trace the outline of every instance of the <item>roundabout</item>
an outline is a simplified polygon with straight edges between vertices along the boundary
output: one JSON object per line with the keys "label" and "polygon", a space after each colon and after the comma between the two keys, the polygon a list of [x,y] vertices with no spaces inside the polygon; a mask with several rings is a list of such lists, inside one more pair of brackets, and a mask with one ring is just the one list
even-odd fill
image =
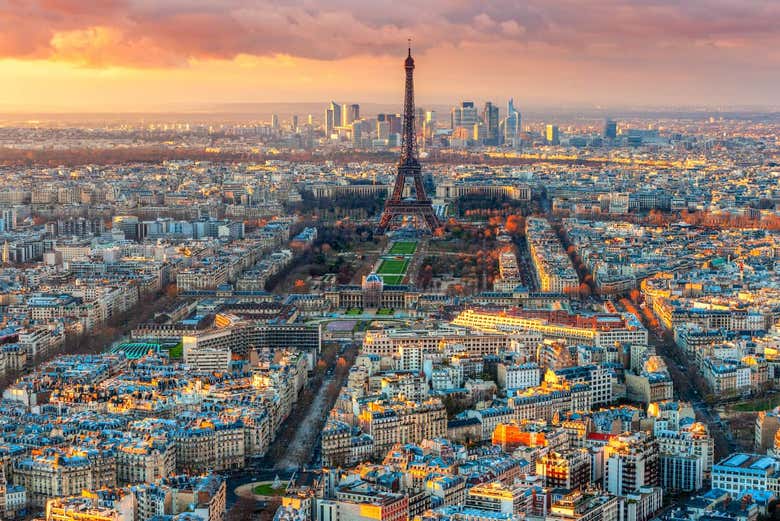
{"label": "roundabout", "polygon": [[268,500],[283,496],[287,487],[286,483],[281,483],[269,481],[263,481],[261,482],[254,482],[241,485],[235,489],[236,496],[259,501]]}

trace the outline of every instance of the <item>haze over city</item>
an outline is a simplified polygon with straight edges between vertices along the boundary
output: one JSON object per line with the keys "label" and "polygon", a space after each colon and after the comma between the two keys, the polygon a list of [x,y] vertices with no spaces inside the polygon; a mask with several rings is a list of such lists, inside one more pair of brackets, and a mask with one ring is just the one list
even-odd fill
{"label": "haze over city", "polygon": [[780,4],[761,0],[723,0],[659,1],[605,0],[585,3],[567,0],[498,1],[484,2],[451,1],[409,2],[339,0],[324,2],[300,1],[283,2],[231,0],[221,2],[126,0],[87,2],[79,0],[6,1],[0,11],[0,74],[3,78],[0,111],[119,112],[213,110],[214,104],[242,102],[323,102],[333,98],[382,103],[398,102],[399,88],[390,75],[407,38],[412,36],[418,63],[425,66],[416,79],[418,103],[452,103],[464,97],[480,100],[521,97],[527,106],[690,107],[777,107],[780,78]]}

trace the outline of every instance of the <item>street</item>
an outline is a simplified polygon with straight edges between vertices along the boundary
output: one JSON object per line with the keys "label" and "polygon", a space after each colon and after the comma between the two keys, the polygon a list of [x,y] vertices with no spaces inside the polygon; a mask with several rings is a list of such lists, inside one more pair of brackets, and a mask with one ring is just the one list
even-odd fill
{"label": "street", "polygon": [[[696,381],[688,375],[698,370],[679,349],[673,341],[658,337],[652,330],[648,330],[650,344],[655,348],[658,355],[662,357],[667,366],[672,379],[677,399],[690,402],[696,414],[697,420],[706,424],[715,444],[715,457],[716,461],[739,449],[731,432],[714,407],[703,400],[703,394],[708,390],[696,388]],[[683,371],[677,360],[681,360],[685,363]]]}

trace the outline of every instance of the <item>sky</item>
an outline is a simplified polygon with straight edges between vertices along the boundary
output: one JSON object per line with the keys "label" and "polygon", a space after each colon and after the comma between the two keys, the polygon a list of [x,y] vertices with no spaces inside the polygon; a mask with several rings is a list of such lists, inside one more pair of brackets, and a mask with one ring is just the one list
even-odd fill
{"label": "sky", "polygon": [[649,107],[697,106],[708,107],[780,107],[780,0],[325,0],[0,0],[0,111],[114,111],[118,112],[171,111],[222,103],[322,101],[400,103],[403,89],[403,61],[409,36],[413,39],[418,104],[490,99],[500,103],[513,96],[519,106],[542,105]]}

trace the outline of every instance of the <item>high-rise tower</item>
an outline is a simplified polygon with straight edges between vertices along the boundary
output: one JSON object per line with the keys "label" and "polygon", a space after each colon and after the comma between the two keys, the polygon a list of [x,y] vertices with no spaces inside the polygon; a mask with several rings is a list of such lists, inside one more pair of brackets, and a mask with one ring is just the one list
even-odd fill
{"label": "high-rise tower", "polygon": [[[401,150],[397,174],[392,194],[387,200],[379,225],[380,231],[385,231],[396,218],[407,216],[414,217],[418,226],[424,226],[431,232],[435,231],[439,224],[433,209],[431,201],[426,195],[422,180],[421,167],[418,156],[415,128],[415,108],[414,103],[413,80],[414,61],[411,55],[411,47],[409,47],[408,55],[405,61],[405,68],[406,78]],[[412,178],[414,186],[414,200],[403,200],[403,193],[407,178]]]}
{"label": "high-rise tower", "polygon": [[503,122],[503,141],[511,145],[515,145],[518,140],[521,130],[521,114],[515,109],[513,100],[511,97],[508,102],[507,111],[507,115]]}
{"label": "high-rise tower", "polygon": [[326,137],[329,138],[331,134],[333,134],[335,127],[341,126],[342,122],[342,106],[333,101],[331,101],[326,110],[325,119],[325,125]]}
{"label": "high-rise tower", "polygon": [[484,104],[483,121],[486,131],[486,135],[485,144],[494,146],[499,144],[499,108],[489,101]]}

